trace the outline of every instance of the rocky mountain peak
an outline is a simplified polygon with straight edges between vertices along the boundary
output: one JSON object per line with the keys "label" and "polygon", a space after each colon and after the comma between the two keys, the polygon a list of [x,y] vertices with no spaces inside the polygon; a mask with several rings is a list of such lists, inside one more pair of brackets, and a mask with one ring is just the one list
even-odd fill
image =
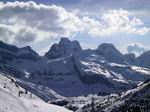
{"label": "rocky mountain peak", "polygon": [[97,49],[98,52],[106,58],[106,60],[111,61],[109,62],[122,63],[120,64],[126,63],[124,61],[123,54],[118,50],[116,48],[113,44],[107,43],[103,43],[99,45]]}
{"label": "rocky mountain peak", "polygon": [[0,41],[0,49],[2,49],[6,51],[12,52],[16,52],[15,53],[19,51],[19,50],[16,46],[7,44],[7,43],[2,42],[4,41]]}
{"label": "rocky mountain peak", "polygon": [[30,46],[26,46],[21,48],[21,49],[27,50],[31,50],[31,47]]}
{"label": "rocky mountain peak", "polygon": [[49,51],[45,54],[45,56],[51,59],[58,58],[64,56],[68,56],[74,54],[79,53],[82,49],[78,41],[72,41],[67,38],[63,38],[65,37],[61,38],[60,42],[57,44],[53,44]]}
{"label": "rocky mountain peak", "polygon": [[136,57],[134,53],[128,53],[130,54],[125,54],[124,57],[126,61],[130,64],[134,64],[136,60]]}
{"label": "rocky mountain peak", "polygon": [[150,57],[149,59],[150,55],[150,50],[148,51],[147,51],[142,54],[136,58],[136,64],[139,66],[143,67],[150,68]]}
{"label": "rocky mountain peak", "polygon": [[117,50],[113,44],[109,43],[103,43],[98,46],[98,50],[103,51],[108,51],[113,50],[117,51]]}

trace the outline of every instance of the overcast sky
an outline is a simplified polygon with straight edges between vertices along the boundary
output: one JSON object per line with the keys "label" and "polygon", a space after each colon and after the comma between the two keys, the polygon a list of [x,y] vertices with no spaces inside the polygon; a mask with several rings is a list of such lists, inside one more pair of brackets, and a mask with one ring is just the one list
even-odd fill
{"label": "overcast sky", "polygon": [[150,4],[150,0],[33,0],[35,1],[21,0],[16,1],[12,0],[0,0],[0,40],[4,41],[8,43],[16,45],[20,47],[24,46],[29,45],[36,51],[41,54],[47,51],[53,43],[58,42],[61,37],[67,37],[72,40],[79,40],[79,41],[84,49],[89,48],[96,49],[98,45],[105,42],[109,43],[113,43],[122,53],[133,52],[139,54],[146,50],[150,49]]}

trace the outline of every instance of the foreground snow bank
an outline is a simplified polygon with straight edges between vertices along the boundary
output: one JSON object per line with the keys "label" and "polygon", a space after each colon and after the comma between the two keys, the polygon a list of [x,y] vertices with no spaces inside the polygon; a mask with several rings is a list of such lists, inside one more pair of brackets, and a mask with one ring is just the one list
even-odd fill
{"label": "foreground snow bank", "polygon": [[31,110],[28,112],[72,112],[62,107],[50,104],[44,103],[46,102],[36,100],[22,99],[26,107],[28,107],[28,110]]}
{"label": "foreground snow bank", "polygon": [[6,90],[6,91],[1,88],[3,87],[0,87],[0,112],[72,112],[66,109],[55,105],[45,103],[45,102],[38,100],[33,100],[22,98],[23,99],[19,98],[10,92]]}
{"label": "foreground snow bank", "polygon": [[3,90],[0,85],[0,112],[28,112],[28,110],[20,99],[10,92],[8,91]]}
{"label": "foreground snow bank", "polygon": [[72,112],[62,107],[56,106],[57,105],[48,104],[38,98],[30,99],[32,98],[24,97],[19,97],[17,96],[18,88],[17,90],[15,86],[14,88],[14,84],[9,84],[10,80],[10,79],[4,76],[3,77],[0,73],[0,112]]}

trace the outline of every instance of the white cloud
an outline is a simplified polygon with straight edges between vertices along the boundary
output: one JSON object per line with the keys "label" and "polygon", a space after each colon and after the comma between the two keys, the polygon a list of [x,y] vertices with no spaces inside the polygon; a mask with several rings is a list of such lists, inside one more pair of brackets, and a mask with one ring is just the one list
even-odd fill
{"label": "white cloud", "polygon": [[11,42],[12,40],[10,37],[9,39],[10,35],[13,35],[13,32],[12,32],[8,29],[4,27],[1,27],[0,25],[0,40],[3,40],[7,42]]}
{"label": "white cloud", "polygon": [[130,13],[128,11],[120,9],[121,10],[110,10],[103,14],[100,20],[95,20],[91,18],[85,17],[84,16],[83,20],[85,24],[86,28],[88,28],[88,33],[92,35],[93,36],[110,36],[116,34],[122,33],[127,34],[132,34],[143,35],[149,32],[150,30],[150,28],[144,26],[144,24],[141,19],[140,19],[136,17],[130,17]]}
{"label": "white cloud", "polygon": [[[73,33],[75,33],[82,30],[81,20],[77,17],[75,13],[72,13],[67,11],[63,8],[55,5],[49,6],[41,4],[39,4],[39,5],[34,2],[30,1],[31,2],[19,2],[15,1],[17,2],[13,2],[1,3],[0,6],[0,26],[13,33],[15,35],[9,35],[9,38],[12,38],[12,41],[23,41],[27,42],[28,40],[33,41],[40,41],[46,38],[53,37],[64,36],[68,36]],[[26,35],[26,40],[25,38]],[[20,39],[19,37],[20,35]]]}
{"label": "white cloud", "polygon": [[47,39],[48,38],[52,38],[64,36],[70,37],[75,34],[79,32],[85,32],[94,37],[109,36],[116,34],[124,33],[125,34],[132,34],[143,35],[149,32],[150,29],[144,26],[144,24],[142,20],[136,17],[130,17],[130,13],[128,11],[120,9],[121,10],[110,10],[103,14],[102,15],[99,20],[94,19],[87,16],[80,16],[80,10],[76,9],[75,9],[71,11],[70,12],[59,6],[53,5],[36,4],[36,3],[31,1],[29,2],[16,2],[18,1],[14,2],[0,3],[0,32],[2,32],[0,36],[0,39],[6,41],[10,43],[17,42],[26,42],[24,43],[31,42],[39,42]]}
{"label": "white cloud", "polygon": [[136,53],[134,54],[139,55],[142,54],[145,50],[146,52],[146,47],[140,43],[131,43],[133,44],[129,44],[127,47],[128,54],[129,53]]}

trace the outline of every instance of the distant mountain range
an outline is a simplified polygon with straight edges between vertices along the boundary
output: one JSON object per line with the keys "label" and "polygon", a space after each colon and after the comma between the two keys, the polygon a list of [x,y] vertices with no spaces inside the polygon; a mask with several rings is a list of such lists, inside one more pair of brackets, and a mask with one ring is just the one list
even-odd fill
{"label": "distant mountain range", "polygon": [[[32,83],[36,85],[40,85],[45,86],[53,90],[60,95],[65,96],[76,96],[85,94],[101,92],[114,93],[123,91],[127,90],[131,88],[137,84],[144,81],[150,77],[150,51],[147,51],[138,57],[133,54],[127,54],[123,55],[120,51],[116,49],[114,45],[108,43],[104,43],[98,46],[98,48],[94,50],[89,49],[83,51],[78,41],[71,41],[67,38],[61,38],[60,42],[52,45],[50,49],[44,56],[40,56],[29,46],[21,48],[11,45],[5,43],[0,40],[0,70],[8,73],[18,79],[18,84],[25,88],[27,88],[31,91],[35,91],[35,89],[27,83]],[[36,92],[36,94],[44,100],[49,100],[48,95],[44,96]]]}

